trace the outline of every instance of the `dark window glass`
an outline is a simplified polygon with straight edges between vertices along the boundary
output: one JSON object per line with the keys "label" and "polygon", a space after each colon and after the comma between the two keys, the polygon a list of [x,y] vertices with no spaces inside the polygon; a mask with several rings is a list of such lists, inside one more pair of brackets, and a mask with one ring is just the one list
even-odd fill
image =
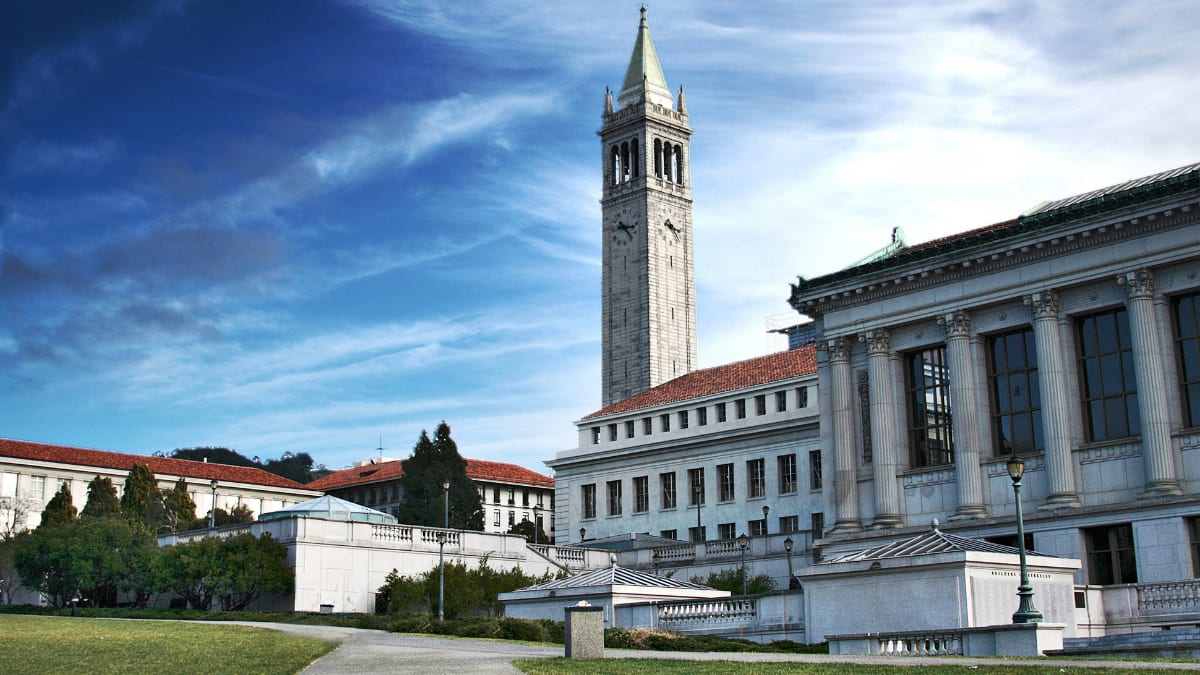
{"label": "dark window glass", "polygon": [[717,420],[718,423],[722,423],[726,422],[727,418],[727,412],[726,403],[722,402],[716,404]]}
{"label": "dark window glass", "polygon": [[952,464],[954,460],[949,377],[945,346],[938,346],[907,355],[908,374],[907,393],[909,408],[909,431],[912,467],[922,467]]}
{"label": "dark window glass", "polygon": [[690,505],[694,506],[698,504],[702,506],[705,502],[704,477],[704,468],[688,469]]}
{"label": "dark window glass", "polygon": [[608,507],[607,516],[619,516],[622,512],[622,485],[621,481],[607,481],[607,505]]}
{"label": "dark window glass", "polygon": [[1040,452],[1044,449],[1040,407],[1040,394],[1034,333],[1029,327],[1020,330],[988,338],[990,358],[989,365],[991,384],[993,431],[997,455]]}
{"label": "dark window glass", "polygon": [[707,407],[701,407],[696,409],[697,417],[697,421],[698,425],[703,426],[708,424]]}
{"label": "dark window glass", "polygon": [[1137,583],[1137,570],[1132,528],[1129,524],[1110,526],[1083,529],[1087,547],[1089,583],[1099,585]]}
{"label": "dark window glass", "polygon": [[[594,519],[596,516],[596,507],[595,503],[596,495],[596,488],[595,484],[586,484],[581,487],[582,517],[585,519]],[[510,519],[512,515],[510,511]]]}
{"label": "dark window glass", "polygon": [[649,511],[649,499],[648,476],[633,477],[633,483],[635,496],[634,513],[643,513]]}
{"label": "dark window glass", "polygon": [[765,460],[761,459],[757,459],[747,461],[748,491],[749,498],[756,498],[765,496]]}
{"label": "dark window glass", "polygon": [[1200,310],[1200,293],[1173,299],[1176,334],[1176,347],[1184,417],[1186,426],[1200,426]]}
{"label": "dark window glass", "polygon": [[1133,370],[1133,355],[1127,313],[1124,307],[1114,310],[1080,318],[1076,325],[1080,352],[1081,394],[1085,418],[1085,429],[1089,441],[1102,441],[1137,436],[1140,432],[1136,382]]}
{"label": "dark window glass", "polygon": [[819,450],[809,451],[810,475],[810,489],[814,490],[818,490],[822,488],[823,484],[821,454]]}
{"label": "dark window glass", "polygon": [[779,492],[782,494],[789,494],[797,491],[797,462],[795,454],[786,454],[778,457],[777,461],[778,465],[777,469],[779,480]]}
{"label": "dark window glass", "polygon": [[734,471],[733,464],[722,464],[717,466],[719,495],[719,501],[724,502],[731,501],[735,498],[734,477]]}
{"label": "dark window glass", "polygon": [[725,540],[731,540],[736,539],[736,523],[720,523],[718,526],[718,539]]}
{"label": "dark window glass", "polygon": [[660,474],[660,485],[662,509],[672,509],[676,508],[676,476],[674,472]]}
{"label": "dark window glass", "polygon": [[775,397],[775,407],[777,412],[782,412],[787,410],[787,392],[776,392]]}

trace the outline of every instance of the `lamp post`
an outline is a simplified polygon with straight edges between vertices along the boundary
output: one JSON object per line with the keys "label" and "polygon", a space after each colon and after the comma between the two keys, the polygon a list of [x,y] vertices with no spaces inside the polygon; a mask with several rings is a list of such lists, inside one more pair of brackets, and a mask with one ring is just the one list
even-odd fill
{"label": "lamp post", "polygon": [[534,515],[534,519],[533,523],[534,527],[534,542],[536,546],[538,544],[539,516],[541,506],[535,504],[533,508]]}
{"label": "lamp post", "polygon": [[438,615],[439,621],[444,621],[444,546],[447,540],[448,518],[448,497],[450,482],[445,480],[442,485],[444,496],[444,529],[438,533],[437,538],[439,545],[439,598]]}
{"label": "lamp post", "polygon": [[1024,462],[1014,454],[1007,462],[1007,471],[1013,483],[1015,498],[1018,542],[1020,566],[1020,583],[1017,593],[1020,599],[1018,610],[1012,616],[1013,624],[1038,623],[1043,621],[1043,616],[1035,607],[1033,603],[1033,590],[1028,578],[1024,537],[1023,516],[1020,492],[1021,488],[1021,481],[1025,468]]}
{"label": "lamp post", "polygon": [[791,553],[793,548],[794,543],[790,536],[783,541],[786,553],[788,568],[788,574],[789,580],[788,585],[789,589],[793,588],[794,576]]}
{"label": "lamp post", "polygon": [[701,521],[701,511],[702,489],[702,485],[693,485],[693,491],[694,501],[697,509],[696,522],[696,542],[703,543],[704,539]]}
{"label": "lamp post", "polygon": [[763,522],[764,522],[762,534],[765,536],[769,534],[769,521],[768,516],[770,509],[769,505],[762,505]]}
{"label": "lamp post", "polygon": [[661,553],[656,549],[653,554],[651,559],[654,570],[654,574],[657,578],[659,567],[662,561]]}
{"label": "lamp post", "polygon": [[579,530],[581,544],[586,538],[586,527],[582,527]]}
{"label": "lamp post", "polygon": [[749,541],[749,539],[743,532],[737,539],[737,543],[741,550],[742,596],[747,595],[747,578],[745,564],[745,556]]}
{"label": "lamp post", "polygon": [[212,499],[210,511],[209,526],[210,529],[215,528],[216,502],[218,481],[214,478],[210,483],[212,491]]}

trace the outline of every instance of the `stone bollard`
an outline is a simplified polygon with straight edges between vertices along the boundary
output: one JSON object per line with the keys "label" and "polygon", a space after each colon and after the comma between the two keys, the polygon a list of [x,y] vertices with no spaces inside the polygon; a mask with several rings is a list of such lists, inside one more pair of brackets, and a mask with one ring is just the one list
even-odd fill
{"label": "stone bollard", "polygon": [[604,659],[604,634],[603,607],[589,605],[586,601],[580,601],[577,605],[565,607],[565,658]]}

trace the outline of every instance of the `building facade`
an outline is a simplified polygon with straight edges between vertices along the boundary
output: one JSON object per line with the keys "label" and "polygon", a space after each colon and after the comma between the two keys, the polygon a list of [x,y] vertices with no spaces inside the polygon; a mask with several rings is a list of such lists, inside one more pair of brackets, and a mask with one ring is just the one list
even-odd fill
{"label": "building facade", "polygon": [[1014,491],[1004,463],[1014,455],[1024,458],[1025,529],[1037,551],[1085,561],[1076,583],[1099,586],[1189,581],[1200,569],[1200,261],[1200,165],[1192,165],[1039,206],[1012,220],[897,251],[888,257],[794,285],[790,304],[813,320],[819,345],[821,445],[830,480],[825,483],[824,509],[832,515],[826,550],[853,550],[938,518],[959,535],[1003,539],[1014,531]]}
{"label": "building facade", "polygon": [[[521,521],[532,521],[550,537],[554,538],[554,479],[514,464],[467,458],[467,476],[476,483],[485,511],[484,532],[505,533]],[[393,515],[397,514],[403,495],[400,479],[403,475],[402,460],[379,458],[362,462],[351,468],[335,472],[308,484],[309,488]]]}
{"label": "building facade", "polygon": [[633,52],[615,107],[611,90],[606,92],[601,131],[603,175],[602,206],[602,400],[605,407],[691,371],[696,365],[696,329],[690,165],[690,131],[683,89],[673,100],[651,39],[644,6]]}
{"label": "building facade", "polygon": [[171,490],[181,477],[185,481],[199,517],[207,514],[215,503],[217,507],[228,511],[243,505],[256,515],[310,499],[321,494],[293,481],[256,468],[79,448],[0,438],[0,516],[4,529],[20,530],[37,528],[46,504],[64,484],[71,493],[73,505],[81,512],[87,501],[87,486],[97,476],[111,479],[120,497],[129,472],[135,464],[146,464],[154,474],[161,490]]}

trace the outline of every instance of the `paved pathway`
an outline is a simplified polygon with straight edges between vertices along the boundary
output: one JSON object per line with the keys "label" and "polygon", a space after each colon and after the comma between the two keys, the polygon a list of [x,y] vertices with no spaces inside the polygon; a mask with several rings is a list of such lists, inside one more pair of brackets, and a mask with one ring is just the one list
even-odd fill
{"label": "paved pathway", "polygon": [[[497,641],[397,634],[376,630],[276,623],[237,622],[342,643],[340,647],[314,663],[304,671],[304,675],[394,673],[423,673],[433,675],[442,673],[509,674],[521,673],[511,665],[513,659],[563,656],[563,647],[533,646]],[[607,649],[606,658],[654,658],[688,660],[724,660],[745,662],[844,663],[891,665],[950,665],[975,666],[998,665],[997,660],[965,657],[888,657],[741,653],[710,653],[662,652]],[[1143,670],[1176,669],[1200,671],[1200,663],[1176,663],[1137,661],[1119,661],[1004,659],[1003,665],[1027,665],[1138,669]]]}

